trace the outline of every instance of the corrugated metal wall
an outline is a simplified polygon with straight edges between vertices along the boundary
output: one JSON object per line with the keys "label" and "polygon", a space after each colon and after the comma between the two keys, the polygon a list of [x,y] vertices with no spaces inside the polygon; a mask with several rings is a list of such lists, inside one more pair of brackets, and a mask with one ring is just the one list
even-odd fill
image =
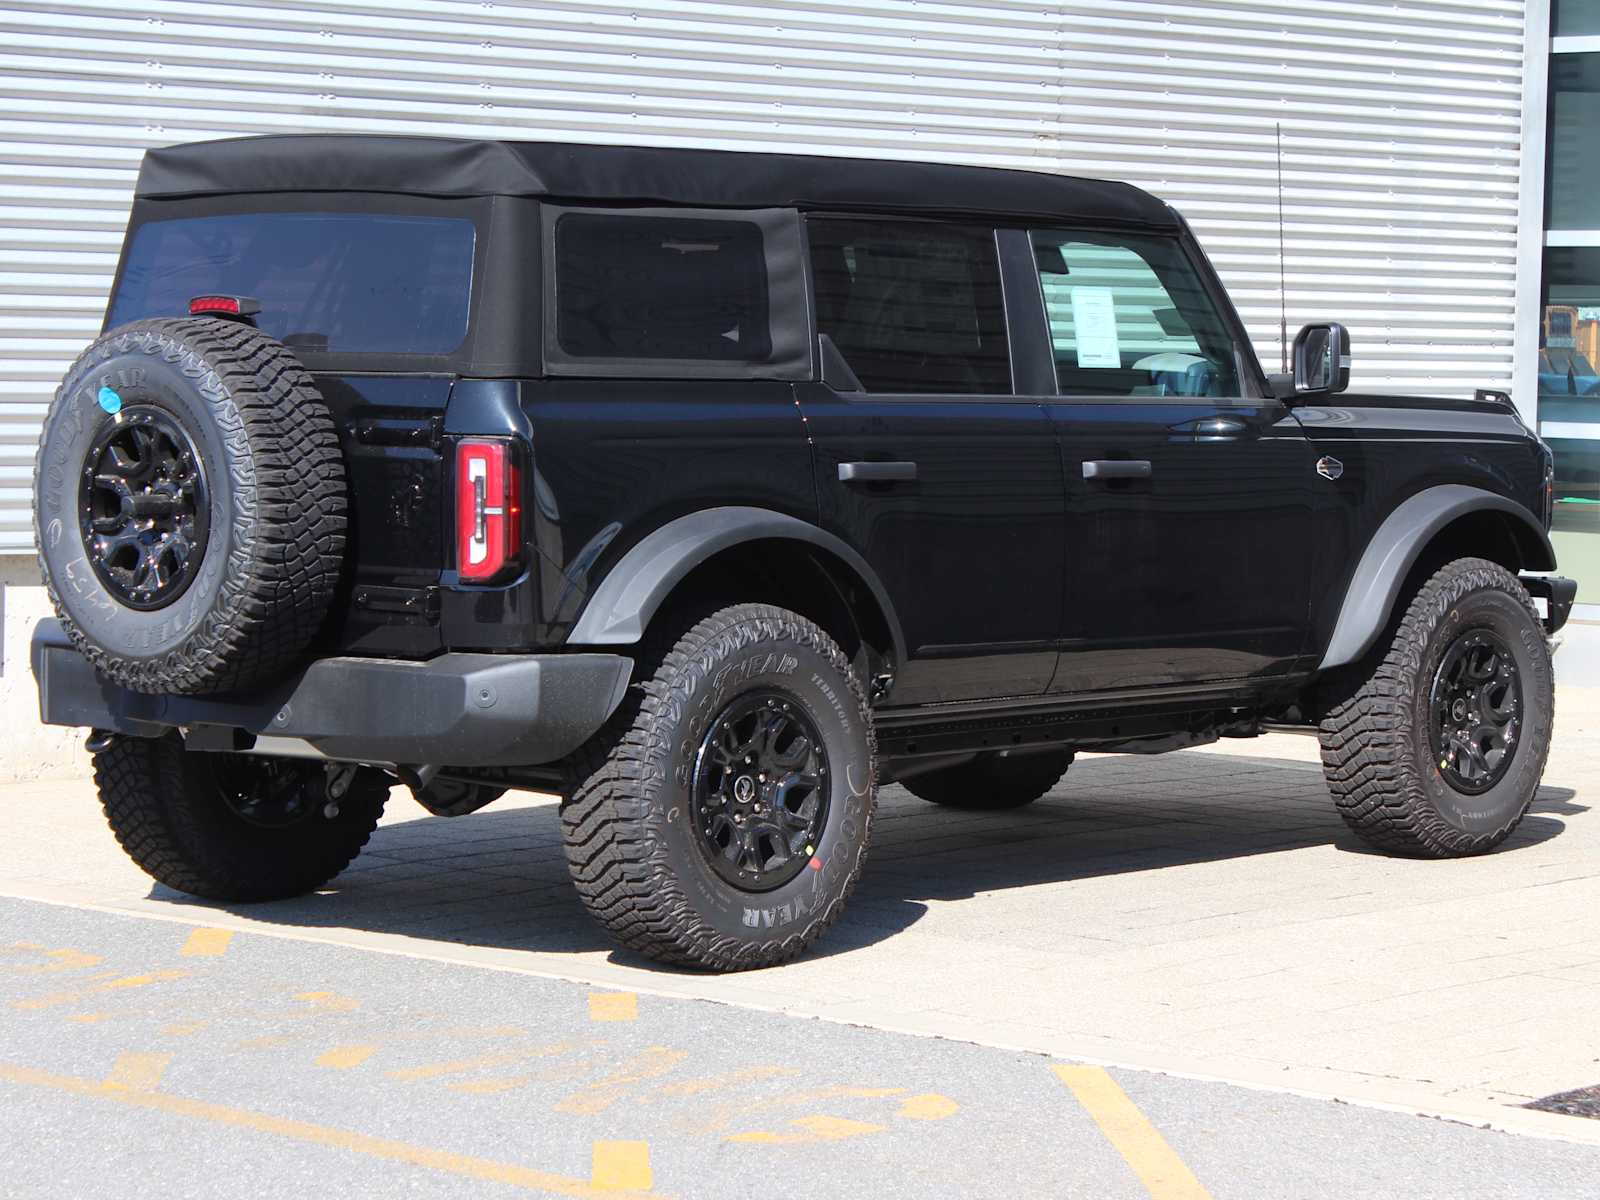
{"label": "corrugated metal wall", "polygon": [[1275,124],[1282,123],[1289,324],[1343,317],[1353,330],[1359,388],[1458,392],[1511,379],[1524,0],[1246,0],[940,3],[929,0],[696,0],[281,0],[277,2],[69,0],[0,4],[0,551],[28,548],[28,492],[35,431],[56,380],[98,327],[140,153],[147,146],[245,133],[316,130],[394,131],[795,149],[1031,166],[1132,180],[1175,202],[1193,221],[1240,305],[1269,370],[1279,357]]}

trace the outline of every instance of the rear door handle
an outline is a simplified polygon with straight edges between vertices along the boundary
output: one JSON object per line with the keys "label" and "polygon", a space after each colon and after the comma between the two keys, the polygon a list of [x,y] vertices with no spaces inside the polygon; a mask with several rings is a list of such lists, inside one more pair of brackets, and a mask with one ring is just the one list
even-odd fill
{"label": "rear door handle", "polygon": [[838,478],[842,483],[908,482],[917,480],[917,463],[905,461],[888,462],[841,462],[838,466]]}
{"label": "rear door handle", "polygon": [[1147,460],[1086,460],[1082,462],[1083,479],[1092,480],[1119,479],[1142,479],[1152,477],[1152,463]]}

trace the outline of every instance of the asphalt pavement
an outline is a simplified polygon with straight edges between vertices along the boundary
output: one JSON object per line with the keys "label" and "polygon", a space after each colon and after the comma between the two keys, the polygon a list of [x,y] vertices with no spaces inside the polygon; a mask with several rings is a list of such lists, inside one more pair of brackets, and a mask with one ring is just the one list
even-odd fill
{"label": "asphalt pavement", "polygon": [[20,901],[0,901],[0,990],[1,1194],[13,1197],[169,1197],[638,1195],[743,1199],[755,1195],[918,1197],[1262,1198],[1327,1197],[1577,1197],[1597,1194],[1600,1147],[1510,1135],[1417,1116],[810,1019],[214,927]]}

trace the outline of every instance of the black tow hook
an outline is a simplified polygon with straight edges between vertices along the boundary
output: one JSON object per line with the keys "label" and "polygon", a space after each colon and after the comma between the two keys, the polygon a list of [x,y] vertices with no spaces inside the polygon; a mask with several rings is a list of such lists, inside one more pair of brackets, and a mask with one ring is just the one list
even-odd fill
{"label": "black tow hook", "polygon": [[86,738],[85,745],[86,751],[92,754],[98,754],[110,749],[119,735],[112,731],[100,729],[93,729]]}

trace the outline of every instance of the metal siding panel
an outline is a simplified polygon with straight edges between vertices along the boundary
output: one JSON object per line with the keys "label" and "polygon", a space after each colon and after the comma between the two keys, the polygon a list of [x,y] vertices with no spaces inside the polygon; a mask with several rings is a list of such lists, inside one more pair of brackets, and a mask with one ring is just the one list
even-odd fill
{"label": "metal siding panel", "polygon": [[1217,264],[1270,370],[1280,355],[1275,124],[1282,123],[1288,321],[1345,319],[1357,348],[1355,385],[1361,389],[1458,393],[1511,381],[1524,11],[1523,0],[1326,0],[1317,7],[1314,54],[1308,54],[1302,0],[916,2],[912,0],[776,0],[764,4],[639,0],[359,0],[238,3],[150,0],[132,14],[123,0],[38,0],[0,10],[0,527],[0,551],[29,548],[26,493],[31,447],[54,384],[99,325],[141,151],[172,142],[260,132],[374,131],[678,144],[973,161],[1129,179],[1184,210]]}

